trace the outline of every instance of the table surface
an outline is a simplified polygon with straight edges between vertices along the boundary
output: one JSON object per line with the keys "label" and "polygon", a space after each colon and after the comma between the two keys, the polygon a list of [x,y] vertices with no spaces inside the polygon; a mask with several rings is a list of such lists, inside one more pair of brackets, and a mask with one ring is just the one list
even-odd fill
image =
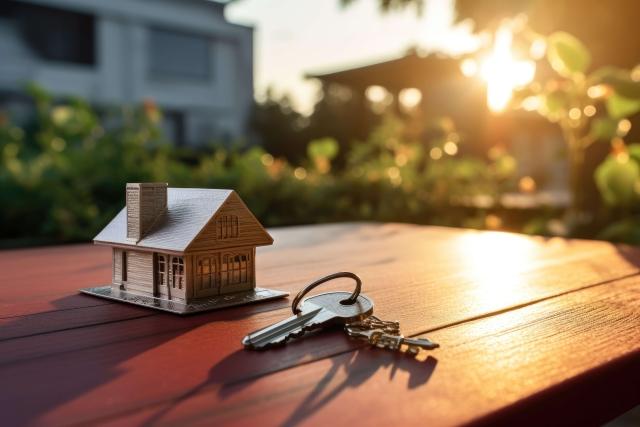
{"label": "table surface", "polygon": [[[78,294],[78,288],[110,282],[111,248],[87,245],[0,251],[0,412],[4,425],[276,425],[344,425],[365,423],[375,425],[451,425],[466,424],[593,425],[609,420],[640,402],[640,250],[603,242],[537,238],[513,234],[397,224],[354,223],[272,229],[275,245],[257,250],[257,285],[294,293],[311,280],[336,271],[354,271],[364,279],[363,291],[374,300],[377,316],[400,321],[405,336],[428,336],[442,346],[417,358],[373,348],[347,338],[340,330],[325,331],[267,352],[245,351],[240,342],[245,334],[290,315],[290,298],[184,317]],[[344,279],[326,284],[325,290],[352,289],[352,283]]]}

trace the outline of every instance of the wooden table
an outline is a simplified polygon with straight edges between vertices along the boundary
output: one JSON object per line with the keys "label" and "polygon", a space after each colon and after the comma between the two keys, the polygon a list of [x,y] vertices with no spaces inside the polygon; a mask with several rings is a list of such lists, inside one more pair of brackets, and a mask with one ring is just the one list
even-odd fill
{"label": "wooden table", "polygon": [[[640,250],[601,242],[535,238],[512,234],[393,224],[339,224],[274,229],[275,246],[258,250],[258,285],[295,292],[314,278],[340,270],[356,271],[364,280],[363,291],[374,299],[379,317],[399,320],[406,335],[431,337],[442,347],[415,360],[408,356],[363,346],[338,331],[323,332],[268,352],[243,351],[239,340],[247,333],[289,315],[290,298],[185,318],[78,294],[77,288],[110,282],[110,248],[81,245],[0,252],[1,289],[0,298],[0,414],[2,426],[25,425],[264,425],[453,425],[473,422],[515,425],[590,425],[609,420],[640,402]],[[328,283],[324,290],[352,288],[350,281]]]}

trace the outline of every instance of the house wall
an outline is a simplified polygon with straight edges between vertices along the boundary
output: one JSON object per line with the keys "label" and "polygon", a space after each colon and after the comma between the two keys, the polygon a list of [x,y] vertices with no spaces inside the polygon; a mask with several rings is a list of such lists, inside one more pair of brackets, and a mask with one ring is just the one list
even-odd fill
{"label": "house wall", "polygon": [[[244,204],[238,195],[234,191],[224,204],[189,246],[187,250],[190,252],[194,252],[206,250],[217,250],[225,248],[244,247],[252,247],[272,244],[272,239]],[[237,221],[237,228],[233,225]]]}
{"label": "house wall", "polygon": [[122,261],[121,263],[122,255],[122,250],[117,248],[113,248],[112,277],[112,284],[115,289],[119,288],[122,284]]}
{"label": "house wall", "polygon": [[151,295],[153,294],[153,279],[154,275],[153,268],[153,253],[132,251],[128,251],[127,268],[127,282],[125,286],[126,290],[140,292]]}
{"label": "house wall", "polygon": [[113,278],[112,282],[115,287],[119,288],[122,286],[125,290],[149,295],[153,295],[153,282],[154,278],[153,263],[153,253],[137,251],[126,250],[126,281],[122,281],[123,275],[123,267],[122,262],[124,249],[113,248]]}
{"label": "house wall", "polygon": [[[0,62],[0,91],[21,92],[24,81],[34,81],[59,96],[73,95],[82,97],[97,105],[140,103],[146,99],[154,99],[163,110],[177,115],[165,114],[165,127],[188,144],[206,143],[213,139],[242,137],[246,135],[246,126],[253,102],[253,28],[226,22],[223,12],[224,5],[206,1],[154,0],[20,0],[21,3],[36,4],[90,15],[95,18],[95,64],[78,64],[44,59],[31,49],[19,30],[19,23],[0,16],[0,58],[9,58]],[[196,35],[208,39],[209,75],[205,78],[197,79],[186,77],[165,78],[154,71],[151,59],[154,49],[152,38],[154,28],[180,33]]]}

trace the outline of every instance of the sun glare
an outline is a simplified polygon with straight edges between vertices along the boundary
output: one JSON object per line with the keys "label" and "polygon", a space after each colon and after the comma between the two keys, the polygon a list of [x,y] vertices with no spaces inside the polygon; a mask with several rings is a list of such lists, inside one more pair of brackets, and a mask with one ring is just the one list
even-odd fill
{"label": "sun glare", "polygon": [[463,274],[475,284],[477,302],[490,307],[497,302],[505,302],[509,301],[520,292],[523,285],[522,274],[530,268],[535,254],[536,244],[522,236],[498,232],[486,232],[484,233],[470,233],[460,236],[458,243],[459,257]]}
{"label": "sun glare", "polygon": [[514,90],[531,82],[534,76],[536,67],[534,62],[530,60],[520,60],[515,57],[512,50],[513,35],[509,25],[502,25],[497,31],[495,35],[493,47],[489,55],[481,62],[479,70],[480,76],[487,83],[487,104],[491,111],[498,112],[503,111],[507,106],[512,97]]}

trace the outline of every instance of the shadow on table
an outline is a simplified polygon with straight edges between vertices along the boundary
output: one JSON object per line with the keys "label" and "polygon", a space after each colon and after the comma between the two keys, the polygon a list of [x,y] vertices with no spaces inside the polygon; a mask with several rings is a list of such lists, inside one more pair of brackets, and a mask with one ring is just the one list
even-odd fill
{"label": "shadow on table", "polygon": [[[410,355],[365,347],[360,349],[355,342],[353,345],[353,350],[332,355],[316,340],[326,338],[317,336],[295,341],[280,349],[268,350],[270,352],[283,352],[285,360],[283,366],[267,372],[259,372],[252,378],[236,382],[226,383],[224,379],[230,371],[249,366],[253,358],[266,357],[265,353],[240,350],[230,355],[212,367],[206,380],[182,395],[157,412],[145,422],[144,426],[150,427],[159,422],[176,407],[211,386],[219,384],[218,397],[223,400],[227,399],[245,389],[264,376],[274,373],[289,366],[294,367],[302,361],[310,361],[314,363],[329,357],[332,365],[304,399],[282,424],[284,426],[293,426],[301,422],[349,389],[357,389],[362,386],[381,369],[389,369],[389,381],[393,381],[398,371],[409,373],[407,388],[412,389],[426,384],[436,369],[437,359],[424,353],[420,355],[421,359],[415,359]],[[309,347],[304,351],[299,351],[299,346]],[[279,359],[279,355],[272,355],[272,359]],[[287,347],[292,350],[287,352]],[[298,381],[297,386],[301,385]]]}
{"label": "shadow on table", "polygon": [[622,256],[626,261],[635,266],[640,268],[640,248],[627,245],[616,245],[616,248],[620,256]]}
{"label": "shadow on table", "polygon": [[[0,362],[0,373],[4,393],[0,393],[0,412],[3,416],[1,425],[31,425],[45,422],[42,417],[72,401],[116,379],[124,373],[120,364],[176,339],[194,329],[211,322],[239,320],[259,312],[280,308],[288,303],[279,300],[246,307],[240,307],[183,317],[131,305],[107,302],[97,298],[75,294],[51,302],[53,310],[5,319],[0,324],[0,353],[4,352]],[[86,299],[87,305],[73,309],[66,309],[79,298]],[[81,322],[72,325],[74,316]],[[94,317],[94,323],[85,319]],[[88,316],[87,310],[95,312]]]}
{"label": "shadow on table", "polygon": [[[438,361],[430,355],[422,362],[401,354],[391,354],[381,358],[377,363],[371,360],[370,352],[377,350],[363,349],[355,352],[354,357],[336,357],[332,359],[332,366],[313,389],[282,424],[284,426],[294,426],[303,421],[311,415],[336,398],[344,391],[351,388],[356,389],[361,386],[381,368],[390,368],[390,381],[394,379],[397,370],[407,371],[410,375],[407,388],[412,389],[427,383],[435,370]],[[346,373],[346,377],[336,385],[331,385],[342,367]]]}

